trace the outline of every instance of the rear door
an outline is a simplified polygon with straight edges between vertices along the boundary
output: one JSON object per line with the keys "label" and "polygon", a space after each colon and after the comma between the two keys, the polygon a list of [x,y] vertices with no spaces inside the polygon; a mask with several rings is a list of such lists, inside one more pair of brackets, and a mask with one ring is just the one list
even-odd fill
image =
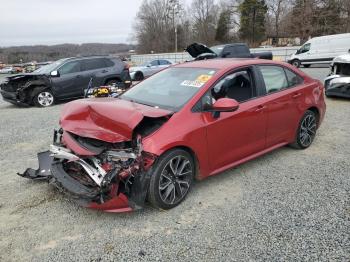
{"label": "rear door", "polygon": [[93,86],[95,87],[103,85],[104,83],[105,78],[109,73],[110,68],[107,68],[106,61],[105,63],[105,58],[91,58],[87,59],[84,59],[83,62],[83,74],[82,74],[79,82],[81,87],[82,93],[87,88],[91,78],[93,79]]}
{"label": "rear door", "polygon": [[305,95],[304,92],[303,79],[292,71],[283,67],[275,65],[260,65],[259,67],[266,90],[266,96],[265,96],[268,115],[266,143],[267,148],[283,143],[289,143],[293,141],[298,123],[300,119],[300,113],[298,105]]}

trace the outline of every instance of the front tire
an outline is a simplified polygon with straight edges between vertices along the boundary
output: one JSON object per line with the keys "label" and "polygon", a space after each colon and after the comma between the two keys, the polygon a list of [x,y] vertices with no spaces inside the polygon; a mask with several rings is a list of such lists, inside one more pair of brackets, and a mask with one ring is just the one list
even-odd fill
{"label": "front tire", "polygon": [[300,149],[305,149],[309,147],[312,143],[313,142],[316,135],[317,127],[317,119],[316,115],[313,111],[307,110],[306,112],[300,121],[295,140],[291,145],[293,148]]}
{"label": "front tire", "polygon": [[165,210],[173,208],[180,204],[186,197],[190,190],[195,176],[195,164],[192,156],[187,151],[180,149],[175,149],[167,152],[158,159],[155,165],[154,171],[151,177],[148,194],[148,200],[152,206]]}
{"label": "front tire", "polygon": [[301,64],[300,60],[296,59],[294,60],[293,60],[291,64],[296,67],[299,68]]}
{"label": "front tire", "polygon": [[309,64],[304,64],[304,66],[303,64],[304,68],[310,68],[311,65]]}
{"label": "front tire", "polygon": [[135,81],[140,81],[144,80],[144,76],[142,72],[136,72],[135,75],[134,79],[135,77]]}
{"label": "front tire", "polygon": [[38,107],[48,107],[53,105],[55,101],[54,95],[53,95],[51,90],[50,90],[47,89],[40,92],[36,95],[35,96],[33,100],[34,105]]}

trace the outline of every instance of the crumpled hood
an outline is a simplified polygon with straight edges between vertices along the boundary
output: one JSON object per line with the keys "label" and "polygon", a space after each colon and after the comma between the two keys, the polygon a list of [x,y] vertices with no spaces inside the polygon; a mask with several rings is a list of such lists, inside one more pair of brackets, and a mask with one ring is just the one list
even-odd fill
{"label": "crumpled hood", "polygon": [[144,117],[156,118],[171,115],[173,112],[139,104],[124,100],[112,98],[98,98],[96,99],[84,99],[71,102],[65,105],[61,113],[60,124],[63,129],[64,130],[83,137],[92,138],[112,143],[116,143],[126,141],[130,141],[132,138],[133,131],[137,125],[141,122]]}

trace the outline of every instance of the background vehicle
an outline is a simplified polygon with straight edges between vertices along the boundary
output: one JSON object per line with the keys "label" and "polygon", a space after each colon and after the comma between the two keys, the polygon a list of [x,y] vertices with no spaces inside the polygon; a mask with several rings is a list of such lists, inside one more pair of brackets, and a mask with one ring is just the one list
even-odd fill
{"label": "background vehicle", "polygon": [[304,149],[311,145],[325,114],[324,89],[320,82],[311,78],[288,64],[256,59],[213,59],[180,64],[166,69],[141,82],[117,98],[83,99],[66,104],[61,114],[60,122],[61,128],[54,136],[55,143],[50,147],[50,151],[39,153],[39,170],[27,169],[21,176],[33,179],[46,179],[63,191],[72,194],[88,207],[114,212],[120,212],[138,209],[144,205],[146,196],[151,204],[162,209],[170,209],[181,203],[187,195],[195,178],[202,179],[216,174],[280,147],[290,144],[295,148]]}
{"label": "background vehicle", "polygon": [[118,58],[99,56],[92,57],[69,58],[59,60],[51,64],[42,67],[32,73],[15,75],[7,78],[6,82],[0,85],[0,91],[4,100],[14,104],[29,105],[33,104],[40,107],[44,107],[51,106],[57,100],[62,100],[84,97],[84,90],[87,89],[90,79],[93,78],[93,85],[98,86],[115,84],[118,83],[130,88],[131,82],[128,66]]}
{"label": "background vehicle", "polygon": [[13,67],[5,67],[1,69],[0,68],[0,73],[3,74],[11,74],[15,72],[15,68]]}
{"label": "background vehicle", "polygon": [[329,76],[325,80],[325,86],[326,92],[325,90],[326,95],[330,97],[333,96],[337,96],[346,98],[350,98],[350,54],[346,54],[335,58],[331,65],[331,71]]}
{"label": "background vehicle", "polygon": [[290,63],[296,67],[300,67],[301,64],[305,67],[308,67],[312,64],[329,63],[336,57],[340,55],[348,53],[350,50],[350,32],[345,34],[341,34],[316,37],[311,39],[304,44],[296,53],[292,55],[288,61]]}
{"label": "background vehicle", "polygon": [[139,66],[131,67],[130,68],[130,75],[132,80],[139,81],[143,80],[143,79],[152,75],[162,70],[163,69],[168,67],[172,65],[173,63],[172,61],[165,59],[158,59],[156,60],[150,61],[143,64]]}
{"label": "background vehicle", "polygon": [[272,52],[251,53],[249,48],[246,44],[242,43],[238,43],[222,45],[214,46],[210,48],[202,44],[198,43],[194,43],[190,45],[185,49],[195,60],[202,60],[214,58],[254,58],[267,59],[272,60],[273,57]]}

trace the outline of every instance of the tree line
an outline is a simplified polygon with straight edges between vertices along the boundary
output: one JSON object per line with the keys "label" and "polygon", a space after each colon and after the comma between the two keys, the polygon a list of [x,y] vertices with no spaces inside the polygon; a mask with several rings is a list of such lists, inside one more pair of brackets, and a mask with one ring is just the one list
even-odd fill
{"label": "tree line", "polygon": [[210,46],[216,44],[239,41],[248,43],[252,47],[258,46],[269,37],[287,37],[300,38],[302,43],[315,36],[350,32],[350,1],[336,0],[210,0],[193,0],[189,5],[180,0],[144,0],[138,12],[134,26],[134,37],[138,44],[137,48],[140,53],[161,52],[172,52],[176,49],[181,50],[193,42],[200,42]]}
{"label": "tree line", "polygon": [[124,44],[110,44],[90,43],[85,44],[64,44],[48,46],[44,45],[28,46],[8,47],[4,48],[0,48],[0,61],[4,63],[13,64],[30,62],[35,61],[39,62],[50,61],[54,61],[62,58],[79,56],[100,55],[108,55],[112,54],[119,55],[128,54],[129,50],[136,48],[134,45]]}

